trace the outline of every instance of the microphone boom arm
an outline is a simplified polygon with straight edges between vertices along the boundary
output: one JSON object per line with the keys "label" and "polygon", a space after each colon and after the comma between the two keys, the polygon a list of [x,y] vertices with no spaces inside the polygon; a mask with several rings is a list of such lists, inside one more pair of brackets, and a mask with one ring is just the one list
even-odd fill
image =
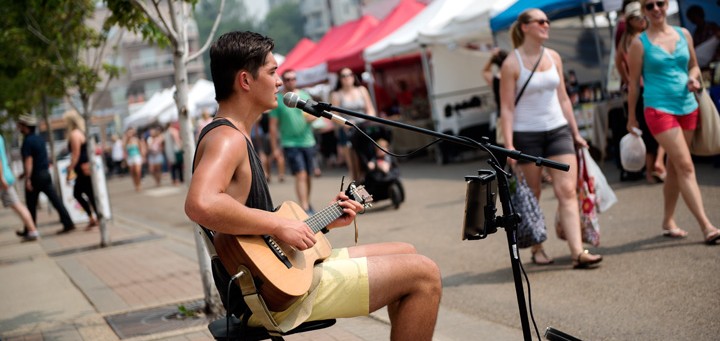
{"label": "microphone boom arm", "polygon": [[[361,113],[333,106],[325,102],[319,102],[314,106],[317,110],[326,111],[333,111],[347,115],[407,130],[431,136],[457,144],[473,148],[478,148],[478,144],[459,137],[438,132],[403,123]],[[521,151],[508,149],[491,144],[486,140],[479,142],[496,156],[509,157],[516,160],[523,160],[532,162],[539,166],[545,166],[556,169],[565,171],[569,171],[569,165],[551,160],[522,153]]]}

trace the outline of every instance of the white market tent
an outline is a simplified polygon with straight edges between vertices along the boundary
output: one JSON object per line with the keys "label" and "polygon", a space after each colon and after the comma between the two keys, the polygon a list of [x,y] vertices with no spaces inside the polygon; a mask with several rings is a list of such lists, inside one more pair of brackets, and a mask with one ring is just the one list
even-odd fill
{"label": "white market tent", "polygon": [[419,32],[419,41],[426,43],[447,43],[482,42],[480,43],[492,42],[492,32],[490,26],[490,18],[496,14],[503,11],[513,4],[517,0],[497,0],[492,2],[484,1],[476,1],[468,6],[457,15],[452,18],[444,25],[434,30],[426,30]]}
{"label": "white market tent", "polygon": [[[135,113],[125,118],[123,125],[124,129],[131,127],[140,128],[156,123],[163,125],[178,119],[178,114],[177,108],[174,97],[175,91],[174,86],[156,93]],[[216,107],[214,86],[212,82],[204,79],[200,79],[193,85],[188,94],[188,113],[191,118],[195,118],[199,116],[202,110],[207,109],[212,112]]]}
{"label": "white market tent", "polygon": [[[217,105],[215,101],[215,90],[212,82],[204,79],[199,79],[191,88],[188,94],[188,101],[187,105],[189,118],[197,118],[200,114],[202,110],[211,107],[210,111],[214,111]],[[174,105],[158,113],[156,121],[162,125],[178,120],[178,113],[177,106]]]}
{"label": "white market tent", "polygon": [[[491,90],[482,79],[482,69],[490,56],[488,47],[477,50],[467,49],[464,45],[469,42],[480,44],[475,46],[489,47],[494,44],[489,22],[493,10],[498,11],[509,6],[515,0],[500,0],[493,2],[481,0],[435,0],[416,16],[390,35],[365,49],[364,56],[367,63],[366,69],[370,70],[372,63],[389,58],[420,54],[429,96],[434,129],[439,132],[478,137],[477,134],[485,133],[481,125],[489,128],[491,115],[495,108]],[[432,68],[430,64],[428,58],[432,58]],[[441,162],[445,161],[444,154]]]}
{"label": "white market tent", "polygon": [[448,44],[471,40],[486,42],[492,42],[489,20],[493,14],[506,8],[517,0],[501,0],[490,2],[483,0],[434,0],[424,10],[394,32],[383,39],[365,49],[364,54],[365,60],[370,63],[387,58],[420,52],[422,45],[439,44]]}
{"label": "white market tent", "polygon": [[365,49],[364,56],[366,62],[371,63],[383,59],[413,53],[418,53],[421,47],[421,43],[420,38],[421,32],[431,32],[443,26],[469,6],[480,1],[468,0],[435,0],[428,5],[425,9],[401,27],[388,36]]}
{"label": "white market tent", "polygon": [[124,119],[123,128],[125,130],[131,127],[136,129],[147,126],[155,122],[159,113],[175,105],[173,97],[175,90],[174,85],[172,88],[168,88],[155,93],[138,111]]}

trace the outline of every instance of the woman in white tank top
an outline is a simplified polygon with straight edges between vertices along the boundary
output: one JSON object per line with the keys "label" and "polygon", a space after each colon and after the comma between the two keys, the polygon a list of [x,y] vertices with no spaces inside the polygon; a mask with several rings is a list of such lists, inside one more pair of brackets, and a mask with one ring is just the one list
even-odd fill
{"label": "woman in white tank top", "polygon": [[[368,91],[359,81],[351,69],[347,68],[342,68],[337,76],[339,76],[335,90],[331,94],[331,105],[363,113],[372,116],[377,116]],[[360,158],[356,149],[352,147],[350,141],[353,131],[346,126],[338,127],[339,142],[338,151],[339,156],[344,158],[351,176],[353,180],[361,181],[364,177],[363,168],[360,163]],[[337,113],[357,125],[361,124],[365,120]]]}
{"label": "woman in white tank top", "polygon": [[[511,35],[515,51],[507,57],[501,69],[501,82],[500,87],[502,127],[506,148],[520,150],[525,154],[547,158],[551,160],[570,165],[570,170],[566,172],[549,168],[555,195],[558,199],[559,220],[570,250],[574,268],[585,268],[596,265],[602,260],[602,256],[591,254],[583,249],[581,234],[579,210],[576,191],[577,171],[577,164],[574,145],[586,147],[587,143],[580,135],[574,117],[572,106],[565,89],[561,58],[556,51],[544,48],[543,44],[549,37],[550,23],[545,13],[538,9],[529,9],[520,14],[511,28]],[[531,163],[509,160],[511,166],[523,173],[530,188],[539,200],[541,190],[541,168]],[[540,265],[552,264],[553,260],[545,254],[542,244],[538,244],[531,247],[533,263]],[[527,81],[527,84],[516,106],[514,101]],[[531,78],[532,70],[537,61],[537,67]]]}

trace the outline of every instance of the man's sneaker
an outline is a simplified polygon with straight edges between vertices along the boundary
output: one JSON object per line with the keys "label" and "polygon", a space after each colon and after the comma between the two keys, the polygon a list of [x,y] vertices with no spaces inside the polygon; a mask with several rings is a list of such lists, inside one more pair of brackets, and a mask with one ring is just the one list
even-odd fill
{"label": "man's sneaker", "polygon": [[28,235],[28,231],[25,227],[23,230],[17,230],[15,231],[17,236],[20,237],[24,237]]}
{"label": "man's sneaker", "polygon": [[74,225],[72,226],[66,227],[61,230],[58,231],[57,234],[65,234],[73,231],[77,228]]}
{"label": "man's sneaker", "polygon": [[39,237],[39,233],[36,231],[32,231],[34,232],[29,232],[24,236],[22,237],[23,241],[36,241]]}

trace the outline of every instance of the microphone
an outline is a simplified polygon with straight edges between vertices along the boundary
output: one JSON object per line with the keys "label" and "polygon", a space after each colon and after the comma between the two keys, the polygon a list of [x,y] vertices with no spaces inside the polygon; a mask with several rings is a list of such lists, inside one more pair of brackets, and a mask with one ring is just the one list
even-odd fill
{"label": "microphone", "polygon": [[331,113],[324,110],[319,110],[315,107],[319,104],[311,100],[304,100],[299,97],[299,95],[293,92],[287,92],[283,97],[283,103],[287,106],[291,108],[297,108],[302,110],[310,114],[319,118],[325,118],[342,125],[352,126],[347,120],[337,115]]}

